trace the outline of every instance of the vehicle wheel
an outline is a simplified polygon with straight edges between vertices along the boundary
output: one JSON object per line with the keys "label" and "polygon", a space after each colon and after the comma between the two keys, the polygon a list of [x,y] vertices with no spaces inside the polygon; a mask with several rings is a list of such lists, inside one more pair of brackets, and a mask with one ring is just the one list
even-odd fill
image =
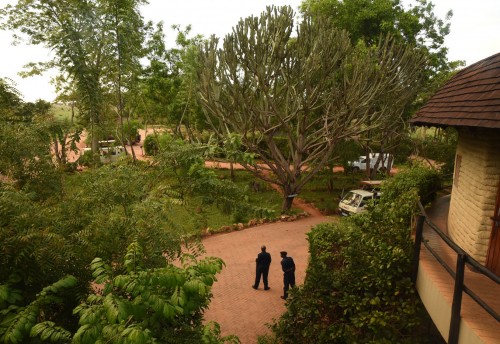
{"label": "vehicle wheel", "polygon": [[386,167],[382,167],[377,170],[381,173],[386,173],[387,172],[387,168]]}
{"label": "vehicle wheel", "polygon": [[360,171],[359,167],[356,167],[356,166],[352,168],[352,172],[354,173],[358,173]]}

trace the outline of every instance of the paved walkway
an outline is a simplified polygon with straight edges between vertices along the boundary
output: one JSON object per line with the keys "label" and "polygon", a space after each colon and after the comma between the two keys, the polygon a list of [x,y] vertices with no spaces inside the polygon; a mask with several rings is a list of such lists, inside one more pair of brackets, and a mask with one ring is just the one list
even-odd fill
{"label": "paved walkway", "polygon": [[[289,256],[293,257],[296,265],[296,281],[298,285],[303,284],[308,261],[308,245],[306,234],[316,224],[334,219],[316,214],[293,222],[278,222],[245,229],[241,231],[215,235],[202,240],[208,255],[222,258],[226,264],[212,290],[214,295],[208,310],[205,315],[206,320],[216,321],[220,324],[223,335],[234,334],[238,336],[243,344],[252,344],[257,343],[257,336],[265,334],[270,332],[266,324],[271,323],[273,319],[278,318],[285,310],[285,303],[280,297],[283,293],[283,274],[281,270],[279,251],[286,250]],[[255,276],[255,260],[260,250],[261,245],[266,245],[272,259],[269,275],[269,283],[271,290],[263,291],[262,280],[258,290],[251,289]]]}

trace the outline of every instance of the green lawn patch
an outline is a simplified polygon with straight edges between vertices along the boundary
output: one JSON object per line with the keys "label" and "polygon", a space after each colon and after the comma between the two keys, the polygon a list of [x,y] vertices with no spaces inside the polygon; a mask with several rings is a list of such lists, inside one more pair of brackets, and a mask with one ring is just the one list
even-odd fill
{"label": "green lawn patch", "polygon": [[[69,105],[53,103],[52,106],[51,110],[56,118],[57,119],[70,121],[72,113],[71,106]],[[75,117],[78,113],[78,111],[76,107],[75,110]]]}

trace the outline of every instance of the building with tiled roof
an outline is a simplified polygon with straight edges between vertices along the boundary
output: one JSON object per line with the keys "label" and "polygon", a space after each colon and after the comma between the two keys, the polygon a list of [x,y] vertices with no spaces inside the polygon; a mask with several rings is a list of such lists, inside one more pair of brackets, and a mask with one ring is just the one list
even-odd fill
{"label": "building with tiled roof", "polygon": [[411,121],[413,125],[443,127],[451,126],[457,128],[459,135],[455,164],[454,179],[448,221],[448,233],[451,238],[477,260],[485,265],[500,276],[500,127],[500,52],[474,64],[462,70],[449,80],[415,115]]}
{"label": "building with tiled roof", "polygon": [[[477,281],[481,281],[478,285],[486,295],[491,294],[487,305],[491,311],[487,316],[483,309],[476,310],[478,304],[472,302],[473,315],[468,307],[461,315],[460,310],[460,302],[456,302],[455,296],[462,294],[461,284],[456,282],[458,274],[458,259],[454,290],[441,282],[436,282],[436,275],[419,270],[417,289],[426,308],[443,337],[447,338],[449,329],[448,343],[498,343],[500,332],[498,311],[500,307],[498,279],[500,275],[500,52],[480,61],[464,69],[451,78],[412,118],[411,123],[416,126],[441,127],[453,127],[457,129],[458,139],[452,189],[444,232],[466,255],[478,262],[478,269],[485,270],[481,273],[492,277],[484,283],[477,271],[465,268],[466,284],[471,285]],[[457,304],[460,320],[454,324],[454,310]],[[453,296],[453,310],[448,301],[450,292]],[[463,298],[467,305],[471,298]]]}

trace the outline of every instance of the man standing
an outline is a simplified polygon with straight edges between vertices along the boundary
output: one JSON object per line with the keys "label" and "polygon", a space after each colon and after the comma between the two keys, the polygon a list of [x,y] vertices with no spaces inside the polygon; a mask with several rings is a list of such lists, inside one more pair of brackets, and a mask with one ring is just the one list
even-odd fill
{"label": "man standing", "polygon": [[290,287],[295,287],[295,265],[292,257],[287,257],[287,252],[285,251],[281,251],[280,254],[282,258],[281,264],[283,272],[284,272],[284,295],[280,297],[285,300],[287,299],[288,295],[288,291]]}
{"label": "man standing", "polygon": [[268,284],[268,274],[271,261],[271,256],[266,250],[266,246],[263,245],[261,248],[261,252],[258,255],[256,259],[256,273],[255,282],[251,288],[258,289],[261,277],[262,276],[264,286],[264,290],[269,290],[270,288]]}

